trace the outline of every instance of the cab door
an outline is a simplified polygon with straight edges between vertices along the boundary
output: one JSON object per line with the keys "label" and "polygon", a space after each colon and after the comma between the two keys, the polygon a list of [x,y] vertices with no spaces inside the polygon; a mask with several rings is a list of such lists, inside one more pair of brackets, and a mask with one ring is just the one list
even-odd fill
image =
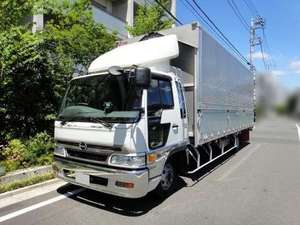
{"label": "cab door", "polygon": [[152,75],[151,84],[147,94],[147,104],[148,126],[148,146],[150,150],[159,149],[165,147],[170,147],[183,142],[183,124],[180,112],[179,99],[175,82],[168,77],[156,76]]}
{"label": "cab door", "polygon": [[182,127],[182,131],[181,136],[182,134],[182,139],[183,141],[188,140],[188,123],[186,106],[184,92],[183,86],[180,80],[176,80],[176,86],[178,98],[179,104],[180,122]]}

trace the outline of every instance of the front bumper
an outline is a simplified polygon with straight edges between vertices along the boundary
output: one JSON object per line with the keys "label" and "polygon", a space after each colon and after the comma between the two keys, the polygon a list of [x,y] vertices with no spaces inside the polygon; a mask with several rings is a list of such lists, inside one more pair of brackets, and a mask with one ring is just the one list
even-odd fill
{"label": "front bumper", "polygon": [[[74,184],[98,191],[105,193],[128,198],[139,198],[144,196],[150,191],[154,189],[160,181],[160,177],[153,179],[149,179],[149,171],[147,168],[140,170],[134,170],[126,171],[128,170],[119,169],[107,168],[99,166],[93,166],[91,167],[83,163],[75,162],[60,158],[55,158],[55,162],[53,164],[53,168],[56,173],[58,177],[70,183]],[[128,188],[117,186],[115,182],[125,182],[134,184],[132,188]]]}

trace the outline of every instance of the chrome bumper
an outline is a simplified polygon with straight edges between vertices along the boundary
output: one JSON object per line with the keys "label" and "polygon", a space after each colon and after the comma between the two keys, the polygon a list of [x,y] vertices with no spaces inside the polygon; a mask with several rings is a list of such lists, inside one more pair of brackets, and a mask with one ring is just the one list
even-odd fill
{"label": "chrome bumper", "polygon": [[[105,193],[128,198],[139,198],[144,196],[150,191],[154,189],[160,181],[160,177],[153,179],[149,179],[149,171],[147,168],[140,170],[133,170],[129,171],[120,169],[116,169],[101,167],[102,166],[92,167],[87,166],[84,164],[71,161],[68,161],[64,159],[55,159],[55,162],[53,164],[53,168],[58,177],[70,183],[74,184],[98,191]],[[121,187],[116,185],[116,182],[122,182],[133,183],[133,187],[129,188]]]}

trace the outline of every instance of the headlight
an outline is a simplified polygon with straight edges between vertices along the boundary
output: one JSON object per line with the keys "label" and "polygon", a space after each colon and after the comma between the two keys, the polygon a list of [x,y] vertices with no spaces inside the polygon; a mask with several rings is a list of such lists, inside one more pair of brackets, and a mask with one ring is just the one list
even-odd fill
{"label": "headlight", "polygon": [[65,157],[66,155],[66,151],[64,146],[60,145],[56,145],[54,151],[54,155],[62,156]]}
{"label": "headlight", "polygon": [[138,156],[136,155],[113,155],[110,159],[110,164],[126,167],[136,167],[134,168],[145,166],[146,161],[145,159],[145,155]]}

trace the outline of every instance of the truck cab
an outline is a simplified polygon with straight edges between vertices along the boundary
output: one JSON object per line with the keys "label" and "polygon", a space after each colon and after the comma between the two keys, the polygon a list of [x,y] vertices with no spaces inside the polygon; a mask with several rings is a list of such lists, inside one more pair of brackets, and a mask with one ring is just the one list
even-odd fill
{"label": "truck cab", "polygon": [[[129,45],[130,49],[126,45],[114,54],[110,52],[96,60],[90,67],[90,74],[72,79],[64,97],[58,117],[55,123],[55,135],[56,147],[54,152],[55,160],[53,167],[59,177],[71,183],[115,195],[131,198],[141,197],[155,189],[162,195],[167,194],[173,188],[175,176],[175,167],[166,161],[170,158],[170,154],[175,154],[184,150],[188,142],[188,126],[186,106],[183,91],[183,85],[176,72],[169,64],[169,60],[179,54],[175,35],[154,39]],[[125,52],[133,54],[141,48],[145,49],[157,45],[158,41],[167,44],[166,49],[171,46],[173,50],[159,55],[149,53],[148,58],[142,59],[130,59],[134,62],[115,61],[116,57],[120,58]]]}

